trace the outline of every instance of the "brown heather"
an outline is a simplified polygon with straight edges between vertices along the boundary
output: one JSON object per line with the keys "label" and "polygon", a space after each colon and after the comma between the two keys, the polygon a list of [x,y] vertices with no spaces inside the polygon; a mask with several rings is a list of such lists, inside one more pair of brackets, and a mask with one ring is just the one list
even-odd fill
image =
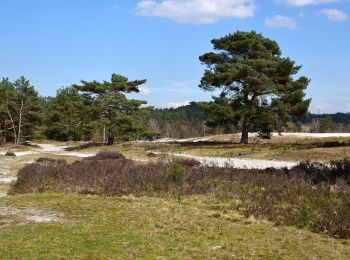
{"label": "brown heather", "polygon": [[136,196],[176,196],[180,199],[185,195],[211,194],[222,200],[230,202],[233,208],[243,213],[246,217],[253,216],[270,220],[279,225],[294,225],[302,228],[306,227],[316,232],[323,232],[337,238],[350,238],[350,161],[345,159],[328,165],[305,162],[290,170],[286,169],[277,169],[255,170],[209,167],[200,166],[196,161],[178,159],[172,162],[151,162],[144,164],[134,162],[117,153],[105,152],[89,158],[69,164],[63,160],[56,160],[41,158],[35,163],[28,165],[19,171],[17,181],[10,190],[10,194],[53,192],[59,192],[119,196],[132,194]]}

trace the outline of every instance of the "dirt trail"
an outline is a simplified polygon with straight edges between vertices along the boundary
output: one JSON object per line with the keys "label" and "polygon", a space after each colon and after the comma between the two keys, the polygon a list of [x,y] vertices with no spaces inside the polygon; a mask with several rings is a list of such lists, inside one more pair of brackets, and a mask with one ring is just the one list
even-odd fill
{"label": "dirt trail", "polygon": [[186,154],[174,153],[170,153],[152,152],[155,154],[162,154],[179,157],[183,157],[196,160],[202,164],[208,166],[227,167],[231,167],[239,169],[259,169],[274,168],[278,169],[285,168],[291,168],[297,165],[299,163],[280,161],[267,160],[249,159],[228,158],[220,157],[215,157],[197,156]]}
{"label": "dirt trail", "polygon": [[32,162],[36,159],[40,157],[44,157],[49,155],[70,156],[80,158],[90,157],[96,155],[91,153],[72,152],[66,151],[67,146],[60,146],[52,144],[39,144],[33,143],[33,147],[29,150],[25,151],[19,151],[13,150],[12,152],[17,156],[5,156],[7,149],[0,150],[0,197],[6,196],[9,186],[11,182],[16,180],[16,174],[18,169],[27,164]]}
{"label": "dirt trail", "polygon": [[96,155],[91,153],[72,152],[66,151],[67,148],[69,148],[69,146],[59,146],[51,144],[34,144],[37,146],[41,148],[41,153],[51,154],[65,156],[70,156],[82,158],[90,157]]}

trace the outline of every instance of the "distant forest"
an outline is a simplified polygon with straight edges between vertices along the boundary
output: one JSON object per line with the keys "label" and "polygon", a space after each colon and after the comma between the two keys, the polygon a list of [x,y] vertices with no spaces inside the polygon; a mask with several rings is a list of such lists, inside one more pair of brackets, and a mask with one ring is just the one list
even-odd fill
{"label": "distant forest", "polygon": [[[209,127],[207,123],[210,119],[210,115],[202,110],[200,106],[204,102],[198,103],[192,101],[189,105],[176,108],[156,109],[149,114],[147,118],[145,118],[146,122],[151,129],[159,133],[161,138],[186,138],[200,136],[204,136],[210,134],[226,134],[238,132],[238,129],[232,128],[231,129],[224,126],[213,126]],[[335,114],[310,114],[305,118],[299,118],[295,117],[288,125],[285,129],[285,131],[296,132],[304,131],[305,132],[350,132],[350,113],[337,113]],[[327,121],[324,119],[331,119],[328,126],[322,127],[321,123]]]}

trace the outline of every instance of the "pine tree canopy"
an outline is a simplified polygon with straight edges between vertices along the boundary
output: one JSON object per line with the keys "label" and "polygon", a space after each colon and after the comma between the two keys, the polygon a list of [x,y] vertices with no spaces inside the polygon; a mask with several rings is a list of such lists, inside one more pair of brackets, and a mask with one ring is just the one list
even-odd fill
{"label": "pine tree canopy", "polygon": [[[282,131],[283,127],[289,120],[292,115],[299,116],[307,115],[311,99],[305,99],[305,92],[310,80],[303,76],[295,78],[302,66],[297,66],[294,61],[289,58],[283,58],[281,50],[276,42],[264,37],[254,31],[250,32],[243,32],[239,31],[233,34],[230,34],[222,38],[212,40],[215,52],[206,53],[199,58],[202,63],[207,66],[203,76],[199,87],[207,91],[221,90],[220,98],[227,101],[239,123],[242,131],[242,143],[248,143],[248,133],[252,128],[254,122],[258,121],[263,124],[265,118],[270,130],[275,130]],[[261,128],[266,129],[266,125]],[[216,100],[215,104],[220,103]]]}

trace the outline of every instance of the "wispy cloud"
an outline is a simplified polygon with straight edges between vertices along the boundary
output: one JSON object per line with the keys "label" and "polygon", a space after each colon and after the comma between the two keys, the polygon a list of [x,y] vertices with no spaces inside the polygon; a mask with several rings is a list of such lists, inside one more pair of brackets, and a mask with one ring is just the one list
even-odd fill
{"label": "wispy cloud", "polygon": [[272,28],[285,28],[289,29],[294,30],[297,28],[297,22],[292,18],[287,17],[280,15],[273,16],[275,17],[265,19],[265,25]]}
{"label": "wispy cloud", "polygon": [[148,88],[139,88],[140,94],[145,95],[146,95],[146,96],[151,94],[153,92]]}
{"label": "wispy cloud", "polygon": [[256,9],[255,0],[163,0],[159,1],[151,0],[143,0],[138,3],[135,13],[144,16],[152,16],[170,19],[180,23],[209,24],[214,23],[223,18],[239,18],[241,19],[254,16]]}
{"label": "wispy cloud", "polygon": [[328,20],[336,22],[342,22],[348,19],[347,14],[337,9],[324,9],[319,12],[319,13],[326,16]]}
{"label": "wispy cloud", "polygon": [[276,0],[277,3],[280,3],[292,6],[297,6],[314,5],[324,4],[328,3],[339,2],[342,0]]}
{"label": "wispy cloud", "polygon": [[176,102],[170,102],[165,105],[164,106],[164,107],[169,108],[176,108],[188,105],[190,104],[190,101],[182,101],[178,102],[174,101]]}
{"label": "wispy cloud", "polygon": [[176,81],[170,80],[167,83],[160,87],[152,87],[152,90],[156,92],[175,92],[180,93],[178,92],[185,93],[194,93],[201,92],[203,91],[199,89],[198,84],[198,80],[177,81]]}
{"label": "wispy cloud", "polygon": [[311,104],[311,109],[315,111],[318,111],[323,112],[327,111],[327,109],[331,108],[331,104],[327,102],[322,101],[320,102],[316,102]]}

